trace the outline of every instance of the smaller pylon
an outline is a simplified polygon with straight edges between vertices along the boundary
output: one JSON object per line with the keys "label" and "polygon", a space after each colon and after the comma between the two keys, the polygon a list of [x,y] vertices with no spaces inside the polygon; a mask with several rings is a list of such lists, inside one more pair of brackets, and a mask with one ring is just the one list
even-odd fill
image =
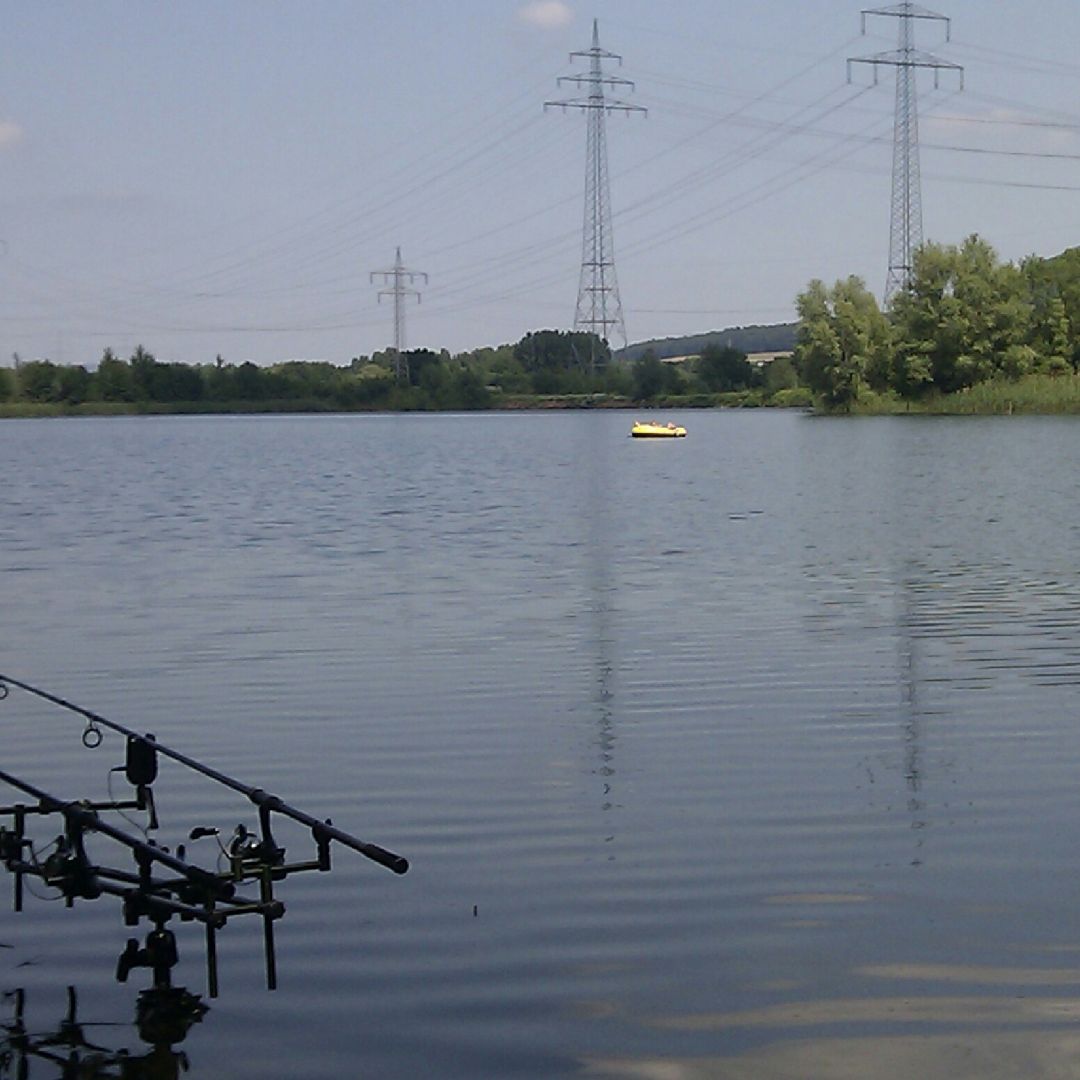
{"label": "smaller pylon", "polygon": [[409,380],[408,362],[405,353],[406,338],[405,329],[405,300],[412,295],[421,303],[421,293],[410,286],[418,278],[422,278],[426,285],[429,276],[424,272],[409,270],[403,266],[400,245],[396,250],[396,258],[393,269],[371,272],[370,279],[373,284],[378,279],[391,287],[379,291],[378,298],[380,304],[383,296],[392,296],[394,300],[394,362],[395,378],[398,383]]}

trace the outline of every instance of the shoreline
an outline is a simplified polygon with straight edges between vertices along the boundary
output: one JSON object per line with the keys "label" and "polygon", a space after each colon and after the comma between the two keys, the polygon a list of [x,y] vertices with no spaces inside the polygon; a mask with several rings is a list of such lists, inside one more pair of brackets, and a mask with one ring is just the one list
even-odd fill
{"label": "shoreline", "polygon": [[356,414],[391,415],[418,412],[505,412],[583,410],[649,411],[774,408],[809,410],[821,416],[955,416],[1080,415],[1080,374],[1063,375],[1031,375],[1016,381],[987,381],[953,394],[914,399],[864,392],[849,408],[831,410],[820,407],[805,388],[784,389],[767,396],[759,390],[660,396],[643,402],[612,394],[547,395],[529,394],[493,394],[487,403],[474,409],[432,407],[425,401],[410,410],[351,406],[317,398],[245,400],[225,402],[89,401],[77,403],[12,401],[0,403],[0,419],[159,415],[281,415]]}
{"label": "shoreline", "polygon": [[753,408],[809,408],[809,400],[764,400],[748,391],[726,394],[663,398],[648,402],[638,402],[606,395],[515,395],[475,409],[450,408],[446,409],[431,408],[399,409],[344,407],[335,403],[312,400],[283,401],[193,402],[84,402],[80,404],[15,402],[0,403],[0,419],[189,415],[386,415],[418,413],[577,411],[607,410],[649,412],[680,409]]}

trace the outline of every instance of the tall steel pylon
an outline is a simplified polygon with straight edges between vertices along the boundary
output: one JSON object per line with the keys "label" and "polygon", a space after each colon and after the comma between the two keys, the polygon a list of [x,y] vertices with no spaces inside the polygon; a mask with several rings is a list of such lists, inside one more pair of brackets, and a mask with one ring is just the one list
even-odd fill
{"label": "tall steel pylon", "polygon": [[[570,53],[571,61],[581,58],[588,59],[590,66],[587,74],[560,77],[557,84],[571,83],[588,89],[587,97],[545,102],[543,108],[579,109],[587,114],[587,149],[582,263],[574,325],[575,330],[590,331],[600,339],[609,340],[614,330],[627,345],[625,324],[615,270],[606,135],[606,117],[609,112],[648,114],[646,108],[605,96],[605,88],[624,87],[633,90],[634,84],[628,80],[606,75],[603,69],[603,60],[614,60],[621,63],[622,57],[602,49],[599,44],[598,21],[594,19],[591,49]],[[595,351],[591,363],[595,370]]]}
{"label": "tall steel pylon", "polygon": [[370,279],[373,284],[379,278],[383,284],[392,283],[389,288],[378,291],[378,297],[380,304],[383,296],[392,296],[394,300],[394,360],[395,378],[397,382],[408,381],[409,376],[408,361],[404,354],[406,341],[405,324],[405,300],[411,296],[415,296],[419,304],[421,300],[421,293],[410,286],[418,278],[422,278],[426,284],[429,276],[424,272],[409,270],[403,266],[400,245],[396,250],[396,258],[393,269],[371,272]]}
{"label": "tall steel pylon", "polygon": [[896,88],[889,265],[885,291],[885,303],[909,283],[913,267],[913,255],[923,241],[917,102],[916,70],[920,68],[933,69],[936,88],[942,70],[959,71],[961,91],[963,87],[963,67],[915,48],[915,20],[945,22],[947,42],[951,32],[951,20],[909,1],[886,7],[862,10],[862,32],[865,36],[868,16],[887,16],[899,19],[899,46],[897,50],[848,59],[848,76],[850,81],[852,63],[873,65],[875,84],[881,66],[896,68]]}

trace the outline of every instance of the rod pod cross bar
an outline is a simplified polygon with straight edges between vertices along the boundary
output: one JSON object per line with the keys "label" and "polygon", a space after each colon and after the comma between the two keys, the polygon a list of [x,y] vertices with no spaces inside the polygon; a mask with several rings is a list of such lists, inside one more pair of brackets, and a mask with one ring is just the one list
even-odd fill
{"label": "rod pod cross bar", "polygon": [[164,849],[131,836],[122,830],[101,819],[97,812],[78,803],[60,799],[4,771],[0,771],[0,781],[36,799],[41,812],[61,814],[68,832],[98,832],[129,848],[143,864],[158,863],[185,878],[197,889],[208,897],[228,900],[235,892],[235,888],[212,873],[184,862]]}

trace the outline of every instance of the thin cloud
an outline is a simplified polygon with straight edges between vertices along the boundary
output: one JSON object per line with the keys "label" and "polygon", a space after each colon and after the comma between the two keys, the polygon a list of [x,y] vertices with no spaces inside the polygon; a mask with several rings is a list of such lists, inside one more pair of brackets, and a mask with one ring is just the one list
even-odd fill
{"label": "thin cloud", "polygon": [[938,137],[954,139],[959,135],[970,135],[983,143],[998,148],[1003,147],[1041,149],[1063,149],[1075,146],[1080,128],[1074,121],[1057,120],[1051,115],[1012,109],[997,108],[986,111],[967,111],[960,109],[951,112],[927,116],[922,123],[923,131]]}
{"label": "thin cloud", "polygon": [[11,121],[0,120],[0,149],[13,145],[21,140],[23,134],[22,127]]}
{"label": "thin cloud", "polygon": [[574,19],[574,14],[569,5],[561,0],[534,0],[519,9],[519,18],[525,23],[545,29],[556,29],[567,25]]}

